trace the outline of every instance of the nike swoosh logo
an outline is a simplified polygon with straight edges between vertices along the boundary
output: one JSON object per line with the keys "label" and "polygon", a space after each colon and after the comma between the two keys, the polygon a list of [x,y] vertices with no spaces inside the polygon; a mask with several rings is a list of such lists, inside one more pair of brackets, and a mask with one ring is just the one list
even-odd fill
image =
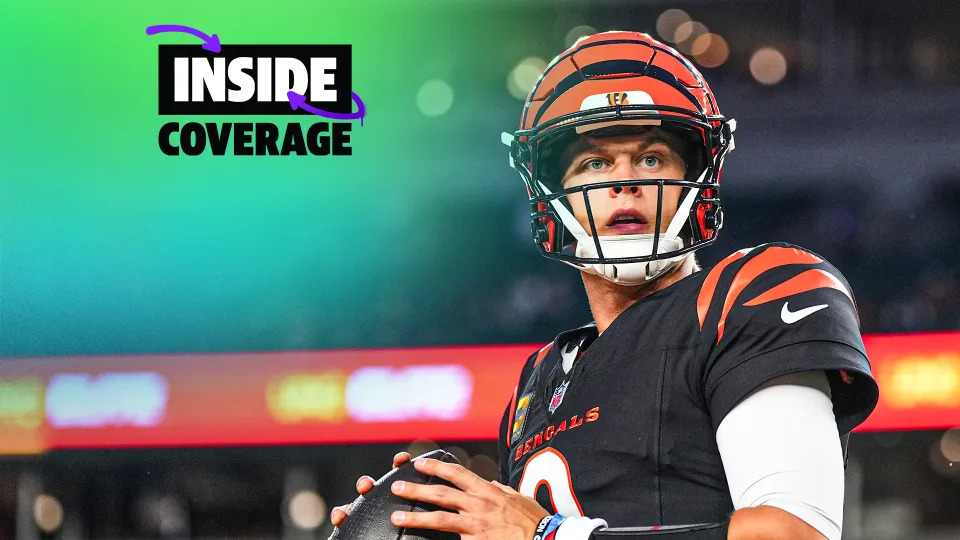
{"label": "nike swoosh logo", "polygon": [[816,312],[828,307],[827,304],[818,305],[809,307],[795,311],[790,311],[788,307],[788,302],[785,302],[781,311],[781,319],[787,324],[792,324]]}

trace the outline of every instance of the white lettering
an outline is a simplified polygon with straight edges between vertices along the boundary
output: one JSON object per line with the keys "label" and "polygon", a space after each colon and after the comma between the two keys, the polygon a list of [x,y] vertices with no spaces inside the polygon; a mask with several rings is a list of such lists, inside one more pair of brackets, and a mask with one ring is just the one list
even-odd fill
{"label": "white lettering", "polygon": [[[287,101],[287,92],[292,90],[302,95],[307,91],[310,77],[306,67],[298,60],[294,58],[280,57],[275,59],[275,91],[274,100],[278,102]],[[293,77],[292,84],[290,80],[291,73]]]}
{"label": "white lettering", "polygon": [[336,58],[310,58],[310,96],[309,100],[313,102],[333,102],[337,100],[336,90],[332,89],[326,87],[334,84],[334,74],[327,71],[336,69]]}
{"label": "white lettering", "polygon": [[241,57],[233,60],[228,67],[228,78],[239,89],[230,89],[228,92],[228,99],[232,102],[246,102],[252,98],[256,89],[256,84],[252,76],[244,71],[252,69],[254,60],[250,57]]}
{"label": "white lettering", "polygon": [[257,58],[257,101],[263,102],[267,102],[271,101],[272,79],[272,58]]}
{"label": "white lettering", "polygon": [[206,57],[194,57],[192,64],[192,101],[199,102],[204,101],[205,97],[203,91],[205,87],[208,91],[212,101],[216,101],[221,102],[225,100],[225,89],[226,79],[225,58],[219,57],[213,58],[213,65],[211,66]]}
{"label": "white lettering", "polygon": [[189,101],[189,96],[188,92],[189,88],[189,58],[174,58],[174,101],[179,102],[185,102]]}

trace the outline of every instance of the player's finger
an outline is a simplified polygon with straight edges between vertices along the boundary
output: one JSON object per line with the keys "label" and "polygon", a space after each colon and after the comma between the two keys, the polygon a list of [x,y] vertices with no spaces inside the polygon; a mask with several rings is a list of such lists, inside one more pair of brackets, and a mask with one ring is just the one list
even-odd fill
{"label": "player's finger", "polygon": [[415,468],[421,472],[444,479],[450,482],[461,490],[468,493],[482,493],[486,490],[496,489],[489,482],[481,478],[461,465],[457,464],[442,462],[434,459],[417,459],[415,462]]}
{"label": "player's finger", "polygon": [[398,481],[391,484],[391,491],[395,494],[404,498],[431,503],[446,508],[454,510],[471,510],[477,506],[477,498],[457,489],[443,484],[427,485],[410,482]]}
{"label": "player's finger", "polygon": [[342,506],[334,507],[331,513],[331,522],[334,526],[338,526],[343,520],[346,516],[346,511],[347,505]]}
{"label": "player's finger", "polygon": [[403,451],[396,454],[393,459],[393,468],[397,468],[411,460],[411,455],[407,452]]}
{"label": "player's finger", "polygon": [[357,480],[356,484],[356,488],[359,494],[364,494],[372,488],[374,484],[374,481],[371,477],[364,475]]}
{"label": "player's finger", "polygon": [[452,532],[462,534],[467,534],[471,532],[470,525],[474,521],[470,518],[459,514],[441,511],[425,512],[406,512],[398,511],[391,514],[391,522],[395,525],[410,528],[414,528],[435,530]]}

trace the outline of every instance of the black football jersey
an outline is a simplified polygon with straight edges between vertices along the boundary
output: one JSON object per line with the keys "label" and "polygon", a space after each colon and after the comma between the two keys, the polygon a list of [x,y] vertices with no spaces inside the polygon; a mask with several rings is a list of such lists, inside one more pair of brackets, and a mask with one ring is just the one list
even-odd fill
{"label": "black football jersey", "polygon": [[[839,433],[844,435],[867,418],[878,400],[878,388],[872,376],[859,330],[858,316],[849,285],[834,267],[813,253],[789,244],[767,244],[733,254],[713,267],[691,275],[639,301],[620,314],[601,336],[593,324],[561,333],[555,341],[530,356],[522,370],[519,383],[503,417],[500,432],[500,481],[535,499],[553,513],[604,518],[613,527],[724,522],[734,510],[715,437],[718,424],[740,400],[763,383],[778,376],[806,370],[824,370],[828,376]],[[573,360],[569,373],[562,368],[563,352]]]}

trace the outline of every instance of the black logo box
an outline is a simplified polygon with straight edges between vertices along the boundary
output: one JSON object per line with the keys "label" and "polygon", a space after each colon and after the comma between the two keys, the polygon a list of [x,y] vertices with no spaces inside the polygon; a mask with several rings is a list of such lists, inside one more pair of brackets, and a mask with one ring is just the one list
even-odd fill
{"label": "black logo box", "polygon": [[[184,114],[189,115],[266,115],[311,114],[299,109],[294,111],[288,102],[258,102],[255,96],[246,102],[211,102],[209,94],[204,88],[205,100],[200,102],[174,102],[174,58],[192,57],[225,58],[227,67],[231,60],[239,57],[266,58],[288,57],[299,59],[309,70],[310,58],[336,58],[336,69],[327,72],[334,74],[334,84],[325,87],[337,91],[337,101],[314,105],[320,109],[330,112],[343,113],[352,113],[352,45],[223,45],[219,54],[202,49],[200,45],[159,45],[158,68],[158,106],[160,115]],[[239,88],[226,78],[226,91]],[[256,59],[252,69],[245,71],[256,79]],[[275,82],[271,76],[271,94]],[[309,88],[306,95],[309,104]]]}

